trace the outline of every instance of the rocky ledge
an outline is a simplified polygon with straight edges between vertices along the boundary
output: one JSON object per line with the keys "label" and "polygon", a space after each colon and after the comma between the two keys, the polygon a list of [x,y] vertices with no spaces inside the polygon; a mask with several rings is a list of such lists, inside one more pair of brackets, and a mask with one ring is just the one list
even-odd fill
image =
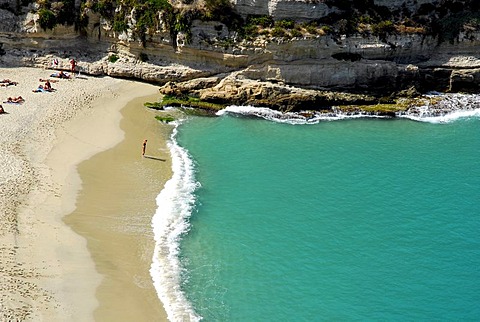
{"label": "rocky ledge", "polygon": [[423,94],[419,92],[413,87],[384,96],[304,89],[280,83],[264,82],[245,78],[241,73],[233,73],[226,75],[222,75],[179,82],[170,82],[160,87],[160,92],[167,97],[176,97],[175,106],[191,106],[187,97],[194,97],[207,104],[197,104],[193,105],[206,110],[208,114],[215,114],[222,108],[231,109],[227,106],[238,106],[240,113],[264,118],[285,120],[297,122],[313,122],[324,119],[333,119],[349,117],[382,117],[395,118],[399,117],[417,119],[442,117],[459,111],[477,113],[480,109],[480,95],[431,93]]}
{"label": "rocky ledge", "polygon": [[[96,38],[79,36],[72,32],[55,30],[51,33],[36,32],[32,35],[23,33],[7,32],[0,33],[0,65],[9,67],[30,66],[50,68],[53,58],[59,61],[58,68],[68,70],[70,58],[76,58],[81,73],[98,76],[106,75],[139,80],[159,84],[162,93],[172,95],[190,95],[211,103],[261,106],[282,111],[299,111],[307,109],[328,110],[333,106],[345,105],[368,106],[396,102],[398,97],[405,96],[405,90],[410,89],[409,97],[430,91],[477,93],[480,89],[480,55],[477,50],[480,43],[480,32],[475,32],[459,36],[455,43],[439,43],[435,38],[419,35],[394,35],[386,39],[356,36],[337,38],[328,35],[290,40],[273,39],[226,48],[209,47],[194,43],[176,48],[161,42],[149,42],[146,46],[133,42],[121,41],[111,37]],[[196,32],[200,33],[203,29],[199,26]]]}
{"label": "rocky ledge", "polygon": [[162,94],[179,97],[186,96],[192,96],[197,97],[202,101],[225,105],[246,105],[266,107],[284,112],[308,110],[325,110],[330,109],[332,105],[364,105],[375,104],[380,100],[377,97],[364,94],[354,94],[338,92],[304,89],[280,83],[276,83],[254,80],[242,77],[241,73],[233,73],[226,76],[217,76],[205,78],[199,78],[194,80],[181,82],[170,82],[159,88]]}

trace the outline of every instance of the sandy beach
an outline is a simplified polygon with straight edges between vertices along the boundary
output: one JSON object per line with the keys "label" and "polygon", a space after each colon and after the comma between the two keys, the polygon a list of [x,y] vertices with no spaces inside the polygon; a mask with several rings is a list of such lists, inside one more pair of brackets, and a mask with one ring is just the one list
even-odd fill
{"label": "sandy beach", "polygon": [[[106,77],[98,78],[81,75],[73,79],[61,79],[52,84],[56,91],[49,93],[33,93],[41,78],[48,78],[52,71],[34,68],[0,68],[0,79],[11,79],[19,84],[0,88],[0,100],[21,95],[26,101],[22,104],[1,103],[7,113],[0,115],[0,276],[0,321],[87,321],[100,320],[131,321],[134,315],[137,321],[166,321],[166,315],[148,276],[150,244],[145,229],[150,225],[147,213],[154,214],[156,196],[170,175],[170,162],[165,143],[169,130],[168,126],[162,127],[154,118],[155,112],[144,109],[142,102],[156,100],[157,86]],[[108,223],[111,216],[106,209],[107,204],[117,205],[113,213],[133,215],[125,207],[137,207],[142,204],[141,214],[136,233],[127,233]],[[135,183],[140,190],[150,186],[143,199],[131,202],[123,195],[114,193],[112,187],[130,187]],[[131,183],[131,177],[140,177],[137,171],[125,176],[124,167],[130,167],[130,162],[135,162],[147,180]],[[142,158],[140,154],[142,139],[149,136],[149,151],[155,159]],[[101,189],[109,193],[98,194],[99,181],[104,183]],[[110,168],[120,169],[120,172],[105,173]],[[120,185],[114,178],[121,178],[124,183]],[[130,306],[125,306],[125,298],[129,299]],[[131,226],[123,221],[123,228]],[[86,211],[81,205],[89,205]]]}

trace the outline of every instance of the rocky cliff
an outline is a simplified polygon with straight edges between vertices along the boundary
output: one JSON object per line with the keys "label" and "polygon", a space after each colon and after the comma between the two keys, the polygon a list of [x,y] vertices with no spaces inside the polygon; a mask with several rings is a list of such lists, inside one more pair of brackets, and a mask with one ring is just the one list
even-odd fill
{"label": "rocky cliff", "polygon": [[[266,28],[254,37],[242,37],[237,30],[231,30],[225,22],[191,19],[189,32],[173,32],[162,24],[141,42],[131,30],[115,31],[112,22],[91,10],[87,11],[88,23],[78,32],[74,26],[57,25],[49,31],[41,28],[36,3],[23,7],[13,0],[0,0],[0,63],[5,66],[38,66],[49,67],[53,58],[59,58],[61,68],[67,69],[69,57],[76,58],[83,73],[133,78],[162,84],[212,76],[223,78],[229,75],[244,84],[249,81],[275,84],[279,86],[321,91],[344,91],[384,96],[413,86],[420,91],[478,91],[480,86],[480,20],[475,20],[478,13],[473,6],[473,18],[462,24],[453,39],[441,39],[442,35],[434,31],[426,32],[424,28],[412,28],[400,20],[396,28],[379,34],[367,23],[358,23],[356,31],[341,30],[342,12],[359,15],[358,1],[336,1],[343,4],[332,5],[335,1],[294,1],[278,0],[248,1],[242,0],[234,2],[236,13],[246,18],[253,14],[266,14],[276,21],[287,19],[303,24],[295,34],[290,29],[279,34],[275,28]],[[431,7],[443,1],[376,0],[369,3],[378,12],[386,11],[397,16],[406,15],[410,17],[424,15],[422,19],[431,21],[429,26],[435,26],[436,19]],[[336,32],[309,31],[307,22],[316,22],[316,26],[321,26],[321,19],[327,19]],[[218,96],[205,94],[205,99],[218,100]],[[364,25],[370,26],[369,33],[359,29]],[[451,2],[467,4],[467,0]],[[355,11],[349,11],[349,3]]]}

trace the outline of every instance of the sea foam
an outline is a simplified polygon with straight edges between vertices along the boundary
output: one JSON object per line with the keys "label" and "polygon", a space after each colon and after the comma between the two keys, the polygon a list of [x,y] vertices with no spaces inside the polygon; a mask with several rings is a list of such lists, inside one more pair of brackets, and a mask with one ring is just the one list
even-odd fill
{"label": "sea foam", "polygon": [[480,95],[476,94],[445,94],[433,92],[428,95],[430,97],[437,97],[442,98],[434,108],[427,105],[414,107],[415,113],[408,113],[404,115],[400,117],[422,122],[437,123],[449,123],[460,119],[471,118],[476,118],[480,117]]}
{"label": "sea foam", "polygon": [[196,314],[192,306],[186,298],[181,288],[182,266],[179,257],[179,246],[181,238],[189,229],[189,218],[194,207],[195,201],[194,191],[198,188],[199,184],[195,181],[193,163],[186,150],[178,145],[175,138],[177,133],[178,124],[177,123],[168,145],[171,153],[173,176],[167,183],[156,199],[158,207],[152,221],[155,243],[155,247],[150,272],[158,295],[164,306],[170,321],[198,321],[202,318]]}
{"label": "sea foam", "polygon": [[[455,121],[459,119],[474,117],[480,117],[480,95],[472,94],[453,94],[431,93],[427,96],[435,96],[441,98],[436,105],[413,106],[409,110],[396,113],[394,117],[409,119],[416,121],[434,123],[447,123]],[[233,114],[256,117],[275,122],[293,124],[317,124],[323,121],[332,121],[363,118],[392,118],[392,116],[379,115],[368,112],[343,112],[334,107],[329,111],[324,111],[282,112],[263,107],[243,106],[232,105],[216,113],[219,116],[226,114]]]}

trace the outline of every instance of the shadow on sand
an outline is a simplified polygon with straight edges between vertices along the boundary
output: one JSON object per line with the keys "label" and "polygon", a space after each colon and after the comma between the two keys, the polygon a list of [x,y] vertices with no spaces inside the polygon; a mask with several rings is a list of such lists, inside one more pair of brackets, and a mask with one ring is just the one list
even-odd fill
{"label": "shadow on sand", "polygon": [[146,158],[154,160],[161,161],[165,162],[167,160],[151,156],[145,155],[144,154],[144,158]]}

